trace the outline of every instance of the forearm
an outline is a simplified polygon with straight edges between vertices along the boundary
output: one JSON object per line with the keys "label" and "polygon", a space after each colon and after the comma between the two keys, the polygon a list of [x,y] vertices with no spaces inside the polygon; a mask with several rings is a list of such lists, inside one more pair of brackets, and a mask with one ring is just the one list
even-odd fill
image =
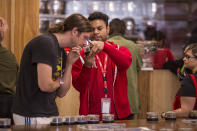
{"label": "forearm", "polygon": [[72,64],[67,63],[65,69],[63,76],[59,81],[61,80],[61,84],[59,83],[60,88],[59,88],[57,92],[57,96],[62,97],[64,97],[70,88],[71,86],[71,76],[72,76],[71,72],[72,68]]}
{"label": "forearm", "polygon": [[52,70],[51,66],[47,65],[48,64],[38,63],[37,67],[38,79],[38,85],[41,91],[46,92],[52,92],[56,91],[59,87],[59,80],[55,80],[55,82],[52,78]]}
{"label": "forearm", "polygon": [[184,109],[180,108],[176,110],[173,111],[175,112],[177,117],[188,117],[189,113],[189,110]]}
{"label": "forearm", "polygon": [[[59,87],[59,80],[53,81],[51,78],[51,81],[47,82],[46,83],[46,84],[39,85],[40,90],[44,92],[52,92],[56,91]],[[47,83],[48,83],[48,84],[47,85]]]}
{"label": "forearm", "polygon": [[192,112],[193,109],[195,104],[196,98],[194,97],[181,97],[181,108],[175,110],[173,111],[177,113],[175,114],[179,117],[188,117],[188,116],[191,110]]}

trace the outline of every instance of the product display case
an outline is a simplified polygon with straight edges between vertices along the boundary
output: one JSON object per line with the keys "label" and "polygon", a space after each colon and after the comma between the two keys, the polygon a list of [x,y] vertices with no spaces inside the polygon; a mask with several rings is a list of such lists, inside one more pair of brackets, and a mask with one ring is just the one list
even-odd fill
{"label": "product display case", "polygon": [[48,28],[54,24],[62,21],[62,19],[66,18],[65,9],[65,1],[63,0],[40,0],[39,11],[40,15],[39,13],[40,20],[39,23],[39,27],[40,33],[44,33]]}
{"label": "product display case", "polygon": [[[133,18],[135,22],[135,26],[134,30],[135,34],[143,38],[143,32],[148,25],[155,26],[159,30],[166,34],[166,40],[165,47],[170,48],[176,59],[182,57],[182,48],[188,39],[190,35],[193,28],[197,25],[195,21],[197,20],[197,0],[123,0],[125,1],[119,0],[40,0],[40,33],[45,32],[47,28],[51,26],[52,24],[60,22],[64,18],[74,13],[80,13],[87,17],[91,13],[95,11],[100,11],[105,13],[110,16],[110,20],[114,18],[118,18],[126,20]],[[128,39],[132,39],[132,35],[133,30],[129,24],[125,35]],[[129,20],[127,24],[131,23]]]}

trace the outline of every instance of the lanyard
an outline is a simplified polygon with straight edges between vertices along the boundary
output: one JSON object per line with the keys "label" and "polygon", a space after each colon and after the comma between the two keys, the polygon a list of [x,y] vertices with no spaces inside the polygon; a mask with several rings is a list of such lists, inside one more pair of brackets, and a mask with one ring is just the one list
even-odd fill
{"label": "lanyard", "polygon": [[60,54],[61,60],[61,66],[60,64],[61,68],[60,77],[63,78],[63,50],[61,50],[61,56]]}
{"label": "lanyard", "polygon": [[98,61],[102,74],[104,83],[104,89],[105,97],[107,97],[107,81],[106,76],[107,70],[106,72],[108,58],[108,56],[106,53],[104,61],[104,66],[103,66],[99,57],[98,56],[97,54],[96,57]]}

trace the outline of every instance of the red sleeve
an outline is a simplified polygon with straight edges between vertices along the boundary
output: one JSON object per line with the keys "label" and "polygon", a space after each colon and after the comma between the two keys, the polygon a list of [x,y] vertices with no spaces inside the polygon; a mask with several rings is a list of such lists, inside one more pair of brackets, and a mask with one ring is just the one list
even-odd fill
{"label": "red sleeve", "polygon": [[88,83],[90,79],[90,76],[91,68],[88,68],[82,65],[81,61],[80,59],[76,61],[74,65],[73,63],[72,74],[72,83],[75,89],[79,91],[80,92],[84,92],[86,87],[88,87]]}
{"label": "red sleeve", "polygon": [[126,47],[122,46],[120,46],[118,50],[115,46],[118,46],[114,44],[112,45],[109,44],[104,42],[104,47],[103,51],[107,53],[108,55],[117,66],[120,69],[128,69],[132,61],[131,53],[130,52]]}
{"label": "red sleeve", "polygon": [[167,48],[168,54],[168,60],[174,60],[174,57],[170,50]]}

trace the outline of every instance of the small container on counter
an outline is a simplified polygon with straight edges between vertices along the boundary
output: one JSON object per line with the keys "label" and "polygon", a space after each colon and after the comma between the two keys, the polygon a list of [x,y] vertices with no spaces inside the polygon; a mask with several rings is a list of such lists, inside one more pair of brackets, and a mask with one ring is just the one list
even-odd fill
{"label": "small container on counter", "polygon": [[81,115],[77,116],[76,117],[76,123],[79,124],[87,124],[88,123],[87,118],[87,116]]}
{"label": "small container on counter", "polygon": [[76,123],[76,121],[75,116],[64,116],[63,119],[63,124],[66,125],[72,125]]}
{"label": "small container on counter", "polygon": [[147,111],[146,116],[147,121],[158,121],[158,112],[148,112]]}
{"label": "small container on counter", "polygon": [[169,112],[166,112],[164,117],[166,121],[167,120],[176,120],[176,113],[172,111],[167,111]]}
{"label": "small container on counter", "polygon": [[189,113],[189,117],[193,119],[197,119],[197,110],[193,110]]}
{"label": "small container on counter", "polygon": [[102,119],[103,123],[113,123],[114,121],[114,114],[102,114]]}
{"label": "small container on counter", "polygon": [[62,117],[54,117],[51,122],[50,125],[53,126],[58,126],[63,125],[63,121]]}
{"label": "small container on counter", "polygon": [[86,117],[88,117],[88,123],[91,124],[98,124],[99,122],[99,115],[90,114]]}
{"label": "small container on counter", "polygon": [[10,128],[11,124],[11,119],[7,118],[0,118],[0,128]]}

